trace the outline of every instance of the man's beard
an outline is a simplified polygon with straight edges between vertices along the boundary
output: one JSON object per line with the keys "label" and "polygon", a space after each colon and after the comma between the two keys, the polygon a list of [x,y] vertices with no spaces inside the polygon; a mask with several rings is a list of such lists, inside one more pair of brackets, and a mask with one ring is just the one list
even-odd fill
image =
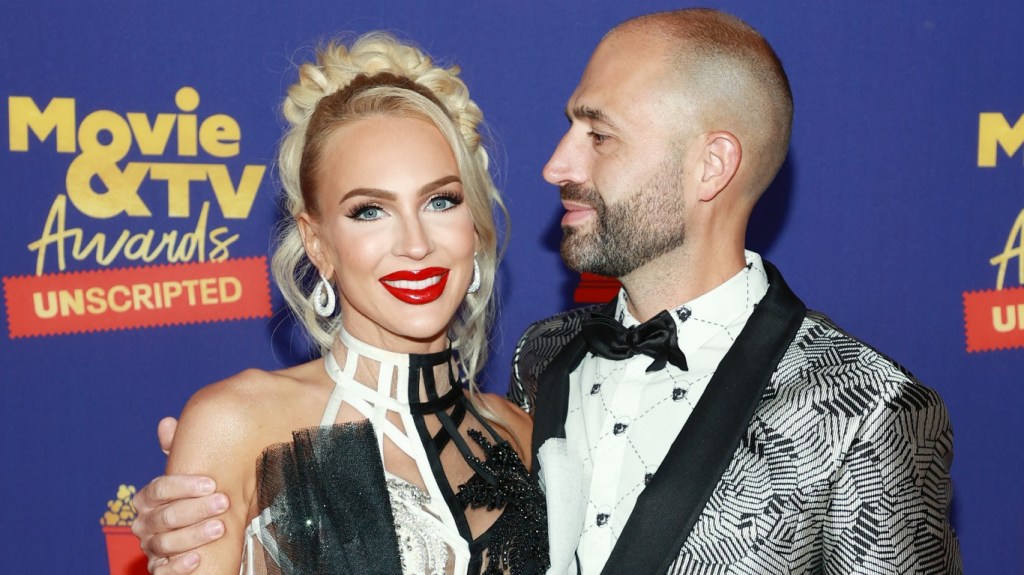
{"label": "man's beard", "polygon": [[670,161],[659,168],[658,172],[630,197],[624,198],[608,207],[594,188],[586,188],[577,184],[567,184],[560,188],[561,198],[592,206],[596,213],[591,229],[586,231],[573,227],[564,227],[560,251],[566,265],[576,271],[621,278],[658,257],[682,245],[686,239],[683,221],[685,200],[679,184],[682,176],[678,161]]}

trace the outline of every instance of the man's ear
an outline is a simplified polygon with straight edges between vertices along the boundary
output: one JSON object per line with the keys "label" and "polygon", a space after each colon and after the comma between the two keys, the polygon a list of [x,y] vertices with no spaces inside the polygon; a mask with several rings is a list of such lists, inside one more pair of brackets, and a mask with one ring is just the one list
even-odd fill
{"label": "man's ear", "polygon": [[698,184],[698,200],[703,201],[711,201],[723,190],[727,187],[738,171],[742,156],[742,149],[738,138],[730,132],[720,131],[706,134],[701,152],[700,180]]}
{"label": "man's ear", "polygon": [[304,248],[307,256],[321,274],[329,278],[333,275],[333,267],[326,256],[324,243],[319,232],[319,227],[313,217],[307,212],[302,212],[296,216],[297,225]]}

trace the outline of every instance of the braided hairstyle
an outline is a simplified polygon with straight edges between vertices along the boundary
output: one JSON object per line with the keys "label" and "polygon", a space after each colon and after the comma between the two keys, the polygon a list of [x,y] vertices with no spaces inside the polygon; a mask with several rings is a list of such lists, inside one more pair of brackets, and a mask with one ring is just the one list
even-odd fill
{"label": "braided hairstyle", "polygon": [[478,292],[467,295],[449,327],[449,337],[458,344],[460,366],[472,382],[486,360],[488,331],[493,317],[494,281],[499,253],[494,211],[497,207],[507,224],[507,212],[488,171],[488,153],[481,144],[480,127],[483,113],[471,98],[457,67],[440,68],[422,51],[380,31],[359,37],[348,46],[341,42],[331,42],[317,53],[316,63],[304,63],[299,69],[299,81],[290,87],[282,109],[289,126],[279,147],[278,170],[283,189],[284,206],[289,216],[279,230],[271,264],[273,275],[290,309],[305,327],[322,354],[328,352],[341,324],[340,314],[325,319],[316,314],[310,295],[319,277],[302,244],[296,218],[302,212],[318,216],[315,187],[323,147],[337,128],[364,118],[386,116],[415,117],[432,123],[447,141],[455,157],[470,213],[480,242],[477,255],[482,281]]}

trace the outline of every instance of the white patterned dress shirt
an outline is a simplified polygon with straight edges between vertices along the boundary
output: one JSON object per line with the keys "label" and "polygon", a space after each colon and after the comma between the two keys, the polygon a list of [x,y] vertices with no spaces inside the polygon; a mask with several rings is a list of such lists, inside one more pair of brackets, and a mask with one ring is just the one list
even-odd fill
{"label": "white patterned dress shirt", "polygon": [[[760,256],[748,250],[745,254],[747,266],[729,280],[703,295],[674,309],[671,314],[676,323],[678,344],[687,358],[688,370],[684,371],[670,364],[660,371],[645,373],[653,359],[643,354],[621,361],[604,359],[589,353],[570,376],[570,392],[565,429],[567,445],[587,446],[582,456],[582,483],[587,508],[576,556],[583,574],[598,574],[604,566],[642,490],[661,464],[675,438],[683,427],[718,366],[767,290],[768,282]],[[626,327],[640,324],[627,310],[627,295],[620,289],[615,316]]]}

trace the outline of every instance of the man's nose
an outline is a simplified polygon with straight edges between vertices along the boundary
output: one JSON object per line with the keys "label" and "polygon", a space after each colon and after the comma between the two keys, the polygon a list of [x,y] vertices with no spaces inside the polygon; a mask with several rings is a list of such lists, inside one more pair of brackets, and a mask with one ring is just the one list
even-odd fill
{"label": "man's nose", "polygon": [[544,179],[549,183],[558,186],[568,183],[583,183],[586,178],[584,171],[581,152],[570,129],[562,138],[543,170]]}

